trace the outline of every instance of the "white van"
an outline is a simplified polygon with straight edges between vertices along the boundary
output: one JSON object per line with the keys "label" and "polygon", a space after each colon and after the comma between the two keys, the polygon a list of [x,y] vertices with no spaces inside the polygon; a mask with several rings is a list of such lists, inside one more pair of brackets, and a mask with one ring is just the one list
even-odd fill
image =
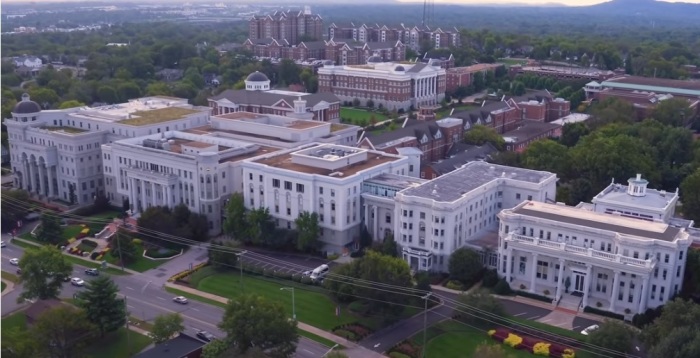
{"label": "white van", "polygon": [[325,264],[323,264],[318,267],[312,271],[310,275],[310,279],[313,281],[317,281],[322,280],[329,271],[329,266]]}

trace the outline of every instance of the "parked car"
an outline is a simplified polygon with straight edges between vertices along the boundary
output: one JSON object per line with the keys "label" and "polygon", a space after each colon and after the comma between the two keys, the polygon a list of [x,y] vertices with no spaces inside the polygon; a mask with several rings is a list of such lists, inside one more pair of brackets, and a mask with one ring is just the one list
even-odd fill
{"label": "parked car", "polygon": [[592,325],[581,331],[582,336],[583,335],[588,335],[593,332],[599,329],[599,326],[597,325]]}
{"label": "parked car", "polygon": [[93,268],[89,269],[87,269],[85,270],[85,274],[92,276],[99,276],[99,271],[97,269]]}
{"label": "parked car", "polygon": [[187,304],[188,302],[187,298],[186,298],[182,296],[178,296],[173,298],[173,301],[180,304]]}
{"label": "parked car", "polygon": [[22,273],[21,269],[18,268],[16,271],[17,275],[21,275],[21,271]]}
{"label": "parked car", "polygon": [[80,287],[84,286],[85,282],[81,278],[75,277],[70,280],[72,285]]}
{"label": "parked car", "polygon": [[18,266],[19,262],[19,259],[17,258],[13,258],[9,260],[10,264],[17,266]]}
{"label": "parked car", "polygon": [[3,239],[1,242],[0,240],[0,247],[6,247],[6,244]]}
{"label": "parked car", "polygon": [[201,331],[201,330],[197,332],[196,336],[200,339],[207,342],[210,342],[216,338],[214,335],[206,331]]}
{"label": "parked car", "polygon": [[329,271],[329,266],[325,264],[323,264],[318,267],[312,271],[310,275],[310,279],[313,281],[322,281],[325,276]]}

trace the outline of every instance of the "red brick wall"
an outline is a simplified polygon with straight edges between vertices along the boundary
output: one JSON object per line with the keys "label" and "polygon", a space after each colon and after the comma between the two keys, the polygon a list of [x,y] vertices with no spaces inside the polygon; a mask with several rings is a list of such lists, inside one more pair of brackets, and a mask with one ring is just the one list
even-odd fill
{"label": "red brick wall", "polygon": [[533,120],[536,121],[544,122],[546,118],[546,106],[544,103],[540,104],[534,104],[521,103],[517,104],[522,108],[523,115],[523,119]]}

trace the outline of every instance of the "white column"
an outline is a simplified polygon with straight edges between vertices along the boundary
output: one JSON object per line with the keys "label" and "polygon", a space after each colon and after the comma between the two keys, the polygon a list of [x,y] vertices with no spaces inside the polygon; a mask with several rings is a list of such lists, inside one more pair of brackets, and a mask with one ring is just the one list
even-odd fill
{"label": "white column", "polygon": [[587,263],[587,268],[586,275],[584,279],[584,294],[583,301],[582,303],[584,308],[589,305],[588,304],[588,299],[590,288],[591,279],[592,271],[592,265],[588,264]]}
{"label": "white column", "polygon": [[374,240],[381,240],[378,235],[379,235],[378,231],[378,208],[376,205],[372,207],[372,210],[374,214],[373,223],[373,236]]}
{"label": "white column", "polygon": [[30,178],[29,182],[31,187],[31,191],[28,186],[28,189],[26,189],[30,192],[36,192],[36,183],[33,162],[29,162],[28,165],[29,178]]}
{"label": "white column", "polygon": [[142,179],[140,180],[141,186],[140,184],[141,190],[141,200],[142,212],[146,210],[148,208],[147,204],[146,193],[146,182]]}
{"label": "white column", "polygon": [[620,272],[615,270],[614,275],[612,291],[612,296],[610,302],[609,311],[614,312],[615,312],[615,305],[619,291],[619,278]]}
{"label": "white column", "polygon": [[137,211],[137,201],[136,194],[135,181],[134,179],[127,176],[126,180],[127,180],[128,187],[129,191],[129,202],[130,208],[133,212]]}
{"label": "white column", "polygon": [[27,160],[22,162],[22,171],[23,189],[28,191],[30,180],[29,165],[29,161]]}
{"label": "white column", "polygon": [[54,177],[54,172],[55,166],[49,166],[47,167],[49,186],[49,193],[50,197],[54,197],[57,196],[57,195],[54,188],[55,188],[53,183],[55,178]]}
{"label": "white column", "polygon": [[530,283],[530,292],[533,293],[535,292],[535,283],[537,268],[537,264],[538,254],[533,252],[532,257],[532,261],[533,259],[532,266],[531,276]]}
{"label": "white column", "polygon": [[559,259],[559,266],[558,279],[555,298],[558,301],[560,299],[561,293],[561,288],[563,284],[564,280],[564,270],[565,260],[561,259]]}
{"label": "white column", "polygon": [[642,285],[640,298],[640,302],[638,312],[640,314],[644,313],[646,309],[647,304],[647,300],[649,281],[650,278],[649,275],[645,275]]}
{"label": "white column", "polygon": [[156,191],[155,186],[156,185],[155,182],[151,182],[150,184],[151,188],[151,202],[153,207],[158,206],[157,199]]}
{"label": "white column", "polygon": [[509,284],[510,284],[511,280],[511,275],[513,260],[513,249],[509,248],[507,251],[506,270],[506,279]]}
{"label": "white column", "polygon": [[37,193],[41,195],[45,195],[44,186],[44,179],[43,168],[45,168],[37,163],[38,180],[37,187]]}

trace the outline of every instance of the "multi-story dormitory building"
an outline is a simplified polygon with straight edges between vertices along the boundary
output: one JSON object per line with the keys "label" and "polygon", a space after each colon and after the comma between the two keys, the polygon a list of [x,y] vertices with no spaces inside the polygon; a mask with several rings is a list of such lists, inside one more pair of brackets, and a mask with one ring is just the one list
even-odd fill
{"label": "multi-story dormitory building", "polygon": [[337,24],[333,23],[328,28],[328,39],[349,39],[361,42],[393,42],[400,41],[409,47],[415,50],[419,49],[424,42],[429,42],[433,48],[457,47],[461,45],[461,39],[460,32],[456,28],[444,30],[440,28],[433,29],[426,26],[416,26],[410,27],[403,24],[391,27],[377,24],[372,25],[351,23],[345,24]]}
{"label": "multi-story dormitory building", "polygon": [[312,14],[309,7],[305,7],[303,11],[296,10],[278,11],[265,15],[256,15],[250,18],[249,23],[249,39],[253,40],[266,39],[276,39],[279,41],[285,41],[294,45],[300,43],[302,38],[309,38],[319,40],[323,40],[324,32],[323,20],[319,14]]}

